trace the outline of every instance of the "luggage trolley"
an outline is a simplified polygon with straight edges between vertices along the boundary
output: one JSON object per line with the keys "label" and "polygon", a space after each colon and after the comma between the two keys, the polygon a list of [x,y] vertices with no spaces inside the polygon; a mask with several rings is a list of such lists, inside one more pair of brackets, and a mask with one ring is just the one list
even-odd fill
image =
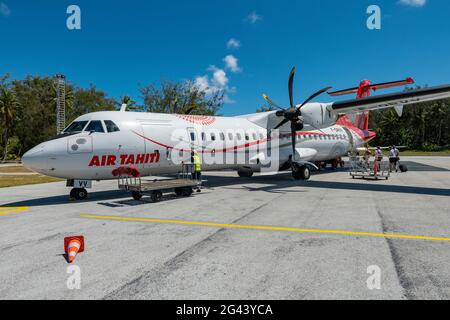
{"label": "luggage trolley", "polygon": [[390,176],[389,165],[388,161],[382,160],[380,164],[380,169],[375,175],[374,166],[374,161],[364,161],[361,157],[357,156],[350,156],[350,163],[351,167],[350,172],[350,176],[354,179],[358,177],[364,179],[371,179],[375,180],[382,179],[388,180]]}
{"label": "luggage trolley", "polygon": [[139,176],[135,176],[126,173],[118,175],[118,188],[121,190],[130,191],[134,200],[140,200],[147,193],[150,197],[151,202],[157,202],[162,199],[163,193],[172,192],[172,191],[179,197],[188,197],[192,195],[194,188],[201,188],[201,181],[192,179],[192,164],[183,164],[181,171],[175,179],[155,179],[151,180],[147,179],[143,179]]}

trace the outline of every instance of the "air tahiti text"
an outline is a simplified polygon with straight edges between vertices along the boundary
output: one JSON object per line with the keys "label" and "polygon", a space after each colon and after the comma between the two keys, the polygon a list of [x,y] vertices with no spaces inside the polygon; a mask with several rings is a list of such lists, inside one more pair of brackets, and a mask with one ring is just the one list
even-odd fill
{"label": "air tahiti text", "polygon": [[107,166],[126,165],[145,164],[154,163],[158,163],[160,159],[160,153],[146,153],[144,154],[122,154],[118,156],[114,155],[94,155],[90,161],[89,166],[92,167]]}

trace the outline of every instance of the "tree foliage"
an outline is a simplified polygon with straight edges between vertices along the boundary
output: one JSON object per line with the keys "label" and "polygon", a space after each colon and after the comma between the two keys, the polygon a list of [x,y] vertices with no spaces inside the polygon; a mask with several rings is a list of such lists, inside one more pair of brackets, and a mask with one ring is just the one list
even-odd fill
{"label": "tree foliage", "polygon": [[207,115],[215,115],[223,105],[224,97],[224,92],[219,90],[211,92],[201,89],[193,83],[189,81],[178,83],[167,81],[163,81],[160,87],[154,85],[150,85],[140,88],[140,91],[144,102],[143,111],[159,113],[175,113],[182,114],[191,111],[190,114]]}
{"label": "tree foliage", "polygon": [[450,99],[418,103],[405,106],[403,110],[403,114],[400,118],[394,109],[387,109],[371,112],[369,120],[370,128],[377,132],[377,137],[370,144],[387,146],[392,145],[402,145],[414,150],[435,151],[446,149],[450,149]]}
{"label": "tree foliage", "polygon": [[[49,77],[29,76],[22,80],[16,80],[9,82],[5,79],[0,82],[3,87],[8,87],[14,94],[17,100],[16,116],[10,134],[15,142],[14,148],[10,148],[10,158],[19,156],[34,146],[48,139],[56,134],[56,89],[54,83],[54,79]],[[107,98],[105,93],[98,90],[93,86],[86,89],[76,87],[69,82],[66,86],[66,123],[69,123],[77,117],[85,113],[106,110],[114,110],[117,104],[115,100]],[[2,119],[1,128],[3,129],[6,123]],[[0,76],[0,80],[4,78]]]}
{"label": "tree foliage", "polygon": [[0,89],[0,111],[1,121],[3,133],[2,137],[4,142],[3,149],[3,160],[7,159],[10,136],[13,130],[12,130],[15,124],[15,120],[17,119],[17,113],[19,106],[15,93],[7,88],[7,86],[2,86]]}

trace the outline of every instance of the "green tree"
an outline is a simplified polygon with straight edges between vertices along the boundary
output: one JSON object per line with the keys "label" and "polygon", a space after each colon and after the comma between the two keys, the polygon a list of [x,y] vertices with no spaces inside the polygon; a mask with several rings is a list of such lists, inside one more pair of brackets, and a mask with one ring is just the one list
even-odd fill
{"label": "green tree", "polygon": [[[29,76],[23,80],[16,80],[12,82],[12,86],[19,102],[18,115],[20,119],[17,123],[16,134],[20,143],[20,154],[28,150],[34,146],[50,138],[55,135],[56,121],[56,93],[54,85],[54,79],[50,77]],[[94,85],[86,89],[77,87],[68,82],[66,85],[66,123],[69,123],[79,116],[86,113],[107,110],[116,110],[117,102],[107,97],[103,91],[97,90]]]}
{"label": "green tree", "polygon": [[164,81],[159,88],[154,85],[150,85],[140,88],[140,90],[144,103],[144,111],[148,112],[165,113],[173,113],[184,114],[188,112],[192,114],[203,115],[216,115],[223,105],[224,99],[224,92],[220,90],[209,92],[208,89],[203,90],[190,81],[179,83]]}
{"label": "green tree", "polygon": [[12,91],[7,89],[6,87],[2,87],[0,94],[0,107],[1,121],[3,129],[3,138],[4,142],[3,157],[3,161],[7,160],[8,151],[8,147],[10,136],[8,135],[13,133],[12,130],[15,123],[16,118],[19,105],[16,96]]}
{"label": "green tree", "polygon": [[89,113],[103,111],[112,111],[117,109],[117,101],[111,98],[108,98],[105,92],[98,90],[95,86],[91,85],[88,89],[80,88],[74,88],[74,101],[72,109],[68,109],[67,119],[71,122],[77,117],[84,114]]}

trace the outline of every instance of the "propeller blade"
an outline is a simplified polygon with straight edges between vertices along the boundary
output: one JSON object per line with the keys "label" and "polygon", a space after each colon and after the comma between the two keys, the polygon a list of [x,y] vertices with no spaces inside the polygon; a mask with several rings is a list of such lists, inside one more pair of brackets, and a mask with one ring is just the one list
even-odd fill
{"label": "propeller blade", "polygon": [[316,97],[322,94],[332,88],[333,87],[327,87],[318,91],[312,95],[301,104],[297,109],[298,110],[299,110],[306,104]]}
{"label": "propeller blade", "polygon": [[293,84],[295,73],[296,68],[294,67],[293,67],[290,74],[289,78],[288,87],[289,92],[290,106],[291,111],[292,113],[294,108],[293,95]]}
{"label": "propeller blade", "polygon": [[263,94],[263,98],[269,105],[270,106],[277,108],[281,110],[283,110],[285,109],[281,107],[277,104],[272,101],[266,94]]}
{"label": "propeller blade", "polygon": [[283,119],[277,126],[272,129],[275,130],[279,128],[288,122],[290,121],[287,119]]}

